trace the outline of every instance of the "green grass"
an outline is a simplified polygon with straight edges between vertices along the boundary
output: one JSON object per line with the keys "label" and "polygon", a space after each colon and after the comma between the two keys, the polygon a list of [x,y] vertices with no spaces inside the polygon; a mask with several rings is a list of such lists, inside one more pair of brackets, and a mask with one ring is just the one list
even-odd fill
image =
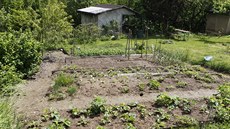
{"label": "green grass", "polygon": [[[213,36],[191,35],[188,41],[183,41],[171,40],[175,43],[173,44],[161,44],[161,47],[164,51],[164,55],[168,56],[173,55],[167,59],[173,60],[173,58],[176,58],[181,59],[188,62],[192,64],[197,64],[205,66],[217,71],[228,73],[230,73],[230,36],[223,36],[221,37]],[[127,41],[127,39],[119,39],[121,40],[109,41],[97,41],[96,43],[84,45],[76,45],[77,49],[78,47],[82,50],[80,51],[76,49],[75,54],[78,55],[84,56],[101,55],[120,55],[125,54],[125,48]],[[154,38],[156,37],[152,37],[148,40],[149,46],[150,49],[153,44],[156,47],[154,48],[159,47],[160,43],[159,42],[163,40],[167,40],[166,38],[162,37]],[[209,62],[205,62],[204,60],[204,56],[210,56],[208,55],[213,56],[213,60]],[[142,40],[137,40],[138,45],[142,44]],[[132,41],[132,42],[132,48],[134,45],[135,40]],[[71,46],[66,47],[70,49]],[[131,53],[136,53],[133,51],[131,51]],[[181,53],[186,53],[183,55],[179,53]],[[148,52],[151,53],[151,50]]]}
{"label": "green grass", "polygon": [[[229,50],[230,42],[230,37],[228,36],[219,37],[203,36],[202,37],[195,35],[194,35],[190,37],[188,41],[175,41],[174,39],[174,44],[160,44],[162,45],[160,46],[166,50],[171,51],[189,51],[189,57],[188,62],[192,63],[193,64],[197,64],[205,66],[215,70],[223,72],[230,73],[230,54],[228,48]],[[208,55],[213,56],[213,60],[209,62],[205,62],[204,60],[204,56],[210,56]],[[156,39],[150,39],[149,43],[150,42],[156,45],[160,45],[159,43],[156,43]],[[158,39],[158,41],[162,40],[163,39]]]}
{"label": "green grass", "polygon": [[14,111],[12,107],[13,107],[11,103],[7,100],[2,100],[1,98],[0,103],[0,129],[20,129],[20,124],[16,116],[15,115]]}

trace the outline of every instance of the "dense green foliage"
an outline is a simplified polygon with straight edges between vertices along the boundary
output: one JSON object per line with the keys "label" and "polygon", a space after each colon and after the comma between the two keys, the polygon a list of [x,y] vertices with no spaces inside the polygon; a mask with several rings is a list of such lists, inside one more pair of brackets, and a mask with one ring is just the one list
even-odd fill
{"label": "dense green foliage", "polygon": [[19,121],[15,115],[15,113],[13,111],[11,104],[10,105],[9,100],[0,100],[0,128],[3,129],[20,129],[21,127]]}
{"label": "dense green foliage", "polygon": [[16,33],[3,33],[1,34],[0,45],[0,61],[3,66],[6,66],[15,67],[16,72],[17,72],[23,75],[24,76],[29,76],[33,74],[37,69],[37,65],[41,64],[40,63],[41,57],[41,50],[40,48],[41,44],[34,39],[33,38],[31,35],[31,33],[22,33],[18,32]]}

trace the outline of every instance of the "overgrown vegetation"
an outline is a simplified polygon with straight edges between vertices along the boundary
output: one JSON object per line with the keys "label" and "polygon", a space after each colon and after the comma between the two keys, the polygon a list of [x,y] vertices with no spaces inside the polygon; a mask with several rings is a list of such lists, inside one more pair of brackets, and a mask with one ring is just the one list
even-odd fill
{"label": "overgrown vegetation", "polygon": [[12,105],[9,100],[1,99],[0,100],[0,128],[5,129],[19,129],[23,126],[22,125],[16,115],[12,106]]}
{"label": "overgrown vegetation", "polygon": [[55,81],[55,83],[51,88],[48,94],[47,93],[49,100],[61,100],[65,99],[68,95],[70,96],[74,95],[77,91],[78,87],[75,82],[76,82],[75,78],[73,76],[63,73],[59,73],[54,81]]}

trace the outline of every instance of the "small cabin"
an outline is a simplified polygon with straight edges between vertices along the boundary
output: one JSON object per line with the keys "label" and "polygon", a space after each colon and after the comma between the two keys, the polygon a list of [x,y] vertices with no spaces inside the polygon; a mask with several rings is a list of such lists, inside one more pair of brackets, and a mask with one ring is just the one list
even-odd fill
{"label": "small cabin", "polygon": [[98,5],[85,8],[79,9],[77,11],[81,13],[81,23],[83,24],[87,24],[92,23],[98,25],[98,27],[102,28],[103,25],[108,25],[111,21],[115,21],[118,23],[118,27],[119,31],[122,31],[122,27],[124,22],[125,22],[125,17],[130,16],[132,16],[138,13],[135,11],[123,5],[118,5],[100,4],[102,5]]}

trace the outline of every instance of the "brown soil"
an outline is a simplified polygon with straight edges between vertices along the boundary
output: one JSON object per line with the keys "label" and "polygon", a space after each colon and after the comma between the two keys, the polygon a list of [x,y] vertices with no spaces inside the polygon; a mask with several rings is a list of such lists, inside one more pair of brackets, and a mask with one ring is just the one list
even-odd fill
{"label": "brown soil", "polygon": [[[88,68],[98,72],[105,71],[104,74],[111,68],[118,69],[134,67],[139,67],[145,71],[139,71],[141,74],[147,71],[151,73],[163,72],[164,67],[153,64],[138,57],[132,57],[130,61],[121,56],[105,57],[73,58],[63,54],[60,52],[51,52],[46,56],[54,58],[53,62],[45,61],[41,64],[40,72],[36,75],[34,80],[27,80],[24,84],[20,84],[19,88],[19,92],[17,96],[15,96],[16,101],[15,105],[17,112],[22,114],[29,119],[33,119],[41,115],[43,110],[53,108],[62,111],[66,111],[74,107],[80,108],[84,108],[88,106],[95,96],[101,96],[105,99],[107,104],[111,105],[123,103],[129,103],[133,102],[144,103],[152,102],[160,93],[165,92],[171,96],[177,96],[183,98],[195,99],[207,97],[217,93],[216,87],[230,79],[227,75],[220,77],[217,74],[212,76],[216,78],[214,83],[206,83],[178,74],[172,75],[175,77],[168,77],[167,75],[161,76],[151,76],[151,79],[159,79],[160,77],[164,77],[164,79],[159,90],[150,90],[147,86],[143,91],[139,91],[137,85],[141,83],[147,84],[150,79],[144,75],[120,76],[113,76],[93,77],[88,74],[82,74],[82,71]],[[64,70],[66,66],[71,67],[70,66],[77,65],[77,69],[70,72],[76,74],[78,77],[78,82],[80,86],[77,92],[73,97],[69,97],[60,101],[49,101],[46,95],[51,87],[54,83],[54,79],[60,70]],[[184,88],[176,88],[177,80],[186,82],[187,86]],[[123,87],[128,87],[128,93],[122,93]],[[87,128],[93,128],[95,122],[93,119],[92,122]],[[147,121],[138,121],[137,126],[138,127]],[[119,128],[119,124],[109,125],[114,128]],[[148,123],[147,125],[141,127],[139,128],[149,127]],[[173,86],[170,90],[169,86]],[[143,97],[139,95],[143,93]]]}

